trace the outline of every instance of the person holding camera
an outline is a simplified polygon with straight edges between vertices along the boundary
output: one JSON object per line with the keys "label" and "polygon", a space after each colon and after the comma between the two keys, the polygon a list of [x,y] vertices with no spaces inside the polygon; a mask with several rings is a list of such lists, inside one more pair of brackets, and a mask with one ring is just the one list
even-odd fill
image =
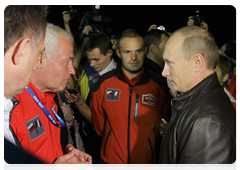
{"label": "person holding camera", "polygon": [[[203,20],[199,20],[198,23],[201,24],[196,26],[199,26],[204,29],[207,30],[208,30],[208,24]],[[188,19],[187,24],[188,26],[192,25],[196,25],[195,19],[194,21],[194,16],[189,16]]]}

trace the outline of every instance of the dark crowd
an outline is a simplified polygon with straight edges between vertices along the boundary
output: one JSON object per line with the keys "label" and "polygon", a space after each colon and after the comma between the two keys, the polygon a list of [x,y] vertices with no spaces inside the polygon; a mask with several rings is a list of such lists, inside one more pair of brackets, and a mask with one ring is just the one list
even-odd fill
{"label": "dark crowd", "polygon": [[214,36],[209,30],[211,30],[199,11],[186,19],[186,25],[173,31],[169,31],[162,25],[151,24],[143,35],[138,29],[128,28],[117,34],[108,26],[111,21],[111,16],[101,15],[101,6],[93,5],[92,10],[85,13],[81,18],[76,29],[71,27],[79,16],[79,12],[72,6],[67,10],[62,12],[62,27],[48,21],[50,6],[32,6],[9,5],[4,10],[4,160],[10,164],[233,164],[236,160],[236,39],[229,40],[219,47]]}

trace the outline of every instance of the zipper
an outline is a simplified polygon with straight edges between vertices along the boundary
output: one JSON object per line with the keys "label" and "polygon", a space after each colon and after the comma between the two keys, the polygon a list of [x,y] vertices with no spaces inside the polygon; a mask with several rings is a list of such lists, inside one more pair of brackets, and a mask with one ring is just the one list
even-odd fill
{"label": "zipper", "polygon": [[130,89],[129,96],[129,106],[128,121],[128,131],[127,138],[128,136],[127,140],[128,138],[127,143],[128,157],[128,162],[126,163],[130,164],[130,128],[131,114],[131,107],[132,93],[132,88],[134,87],[130,86],[129,89]]}
{"label": "zipper", "polygon": [[154,163],[154,153],[151,141],[148,137],[148,140],[150,147],[152,155],[152,163]]}
{"label": "zipper", "polygon": [[138,117],[139,101],[139,95],[137,92],[135,96],[135,101],[134,114],[134,120],[137,121]]}
{"label": "zipper", "polygon": [[106,146],[109,138],[112,130],[110,128],[110,131],[109,131],[104,145],[103,156],[107,155],[106,154]]}

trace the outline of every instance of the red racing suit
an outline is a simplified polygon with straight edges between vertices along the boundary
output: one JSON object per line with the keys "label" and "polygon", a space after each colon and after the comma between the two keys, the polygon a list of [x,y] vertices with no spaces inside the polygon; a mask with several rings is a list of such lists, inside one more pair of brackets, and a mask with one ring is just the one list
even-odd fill
{"label": "red racing suit", "polygon": [[118,63],[117,68],[101,76],[92,89],[92,117],[94,128],[98,135],[102,137],[103,140],[101,148],[101,161],[106,163],[117,164],[125,164],[129,163],[134,164],[147,164],[154,163],[156,154],[155,149],[156,141],[159,135],[158,131],[161,118],[166,116],[169,106],[169,97],[162,87],[163,82],[161,78],[152,72],[144,65],[144,72],[137,83],[132,86],[128,83],[122,71],[122,67],[120,63]]}

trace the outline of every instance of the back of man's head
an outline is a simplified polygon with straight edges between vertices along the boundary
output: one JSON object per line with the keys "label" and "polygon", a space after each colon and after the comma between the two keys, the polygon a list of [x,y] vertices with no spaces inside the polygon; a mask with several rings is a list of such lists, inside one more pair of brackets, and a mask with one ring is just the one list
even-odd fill
{"label": "back of man's head", "polygon": [[157,46],[157,48],[162,41],[161,37],[163,34],[167,36],[168,37],[170,36],[165,32],[157,29],[153,29],[148,32],[147,33],[144,38],[144,43],[147,48],[147,50],[146,54],[150,53],[149,52],[150,45],[153,44]]}
{"label": "back of man's head", "polygon": [[112,48],[111,42],[108,36],[104,34],[103,34],[95,33],[97,34],[92,34],[89,38],[89,39],[85,47],[85,52],[88,52],[93,50],[97,48],[99,48],[101,54],[106,55],[108,53],[109,49],[113,49]]}
{"label": "back of man's head", "polygon": [[43,6],[37,5],[38,6],[31,5],[29,6],[25,5],[19,6],[21,5],[10,5],[12,6],[7,6],[4,11],[4,54],[14,43],[22,38],[26,38],[27,37],[31,39],[31,43],[32,51],[35,51],[38,47],[39,44],[43,39],[45,35],[46,29],[47,6]]}
{"label": "back of man's head", "polygon": [[218,51],[218,47],[211,33],[206,30],[201,28],[202,27],[194,26],[188,26],[181,28],[174,32],[171,37],[172,37],[179,34],[185,37],[180,50],[183,55],[188,59],[190,59],[193,55],[198,54],[202,54],[206,62],[206,68],[210,70],[214,70],[218,62],[219,58]]}
{"label": "back of man's head", "polygon": [[127,29],[121,33],[118,37],[117,39],[116,50],[120,50],[120,41],[124,38],[132,38],[141,37],[143,40],[143,37],[140,33],[133,29]]}
{"label": "back of man's head", "polygon": [[59,48],[59,36],[60,34],[67,38],[72,44],[74,43],[74,39],[73,38],[68,32],[61,28],[53,24],[49,23],[48,22],[46,30],[45,45],[45,52],[48,58],[52,58],[57,51],[62,50],[60,49]]}

